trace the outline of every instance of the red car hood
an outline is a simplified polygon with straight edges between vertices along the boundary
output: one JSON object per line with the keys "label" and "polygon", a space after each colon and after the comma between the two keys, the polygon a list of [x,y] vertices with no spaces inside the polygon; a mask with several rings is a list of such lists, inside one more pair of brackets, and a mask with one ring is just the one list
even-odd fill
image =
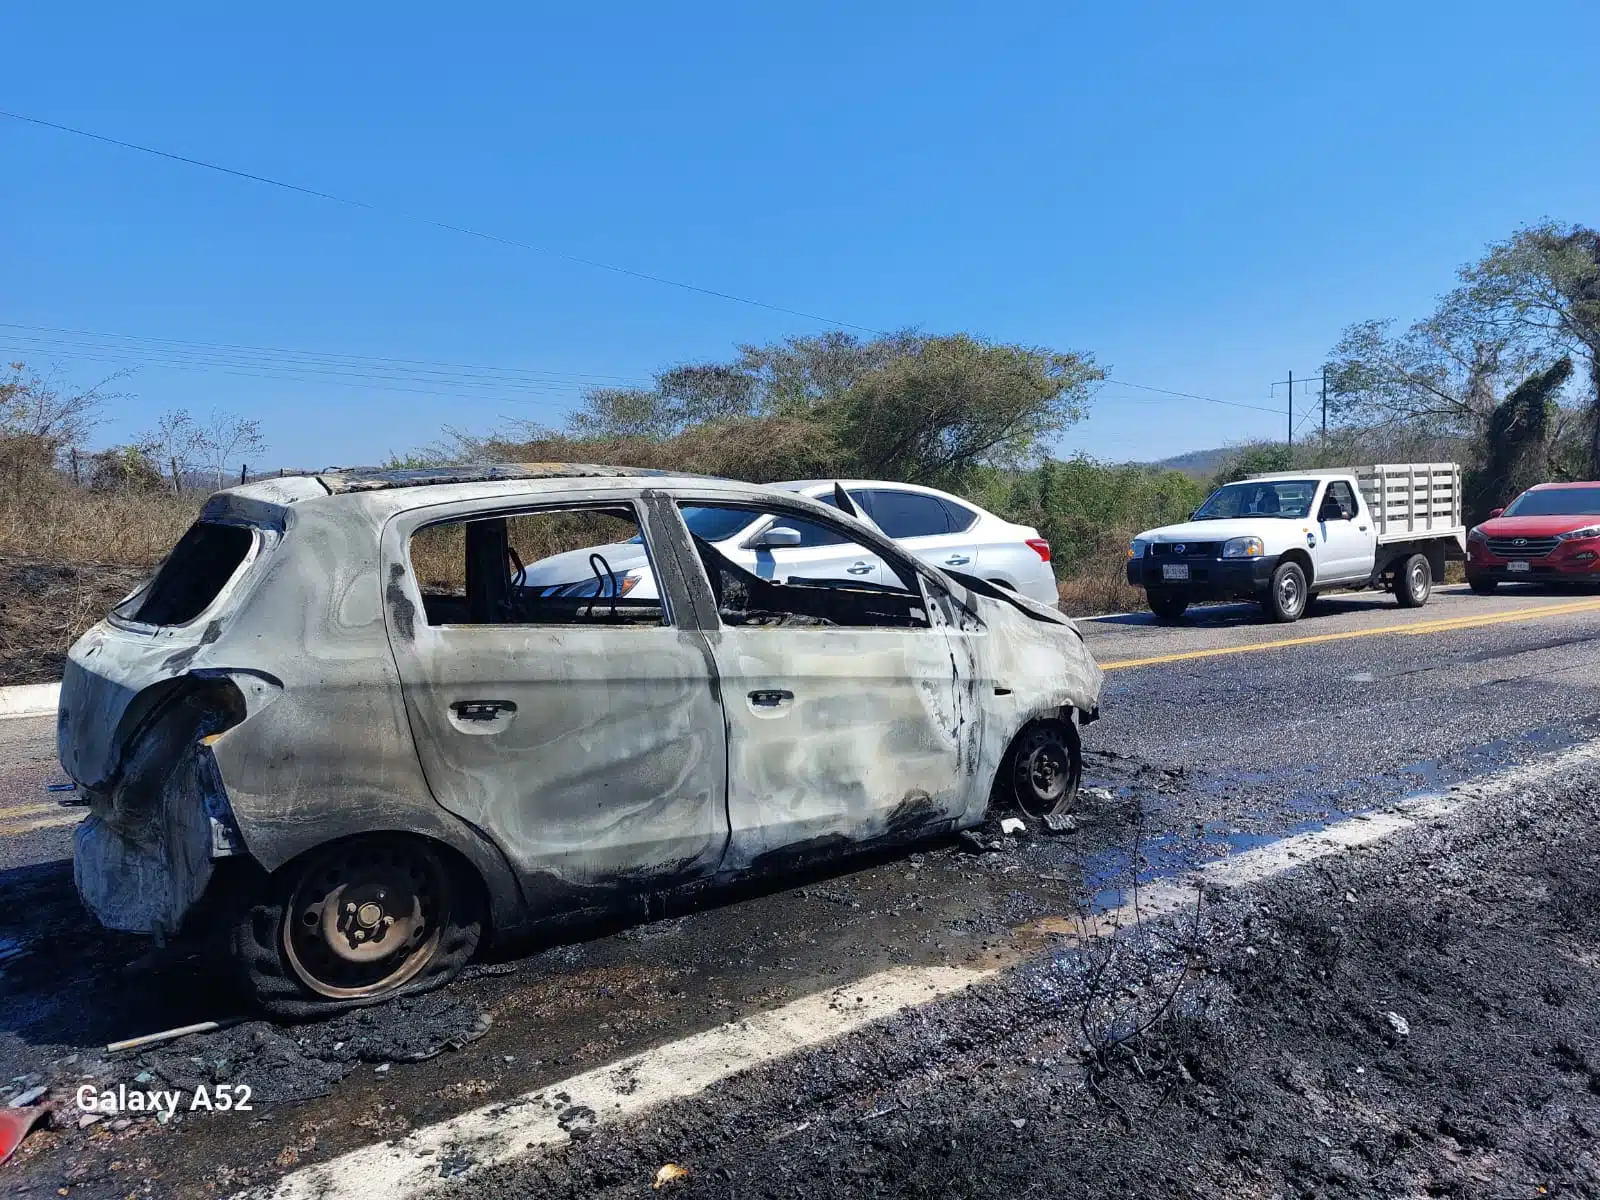
{"label": "red car hood", "polygon": [[1508,537],[1548,537],[1586,527],[1600,525],[1600,515],[1555,515],[1550,516],[1500,517],[1486,521],[1478,527],[1485,536],[1497,538]]}

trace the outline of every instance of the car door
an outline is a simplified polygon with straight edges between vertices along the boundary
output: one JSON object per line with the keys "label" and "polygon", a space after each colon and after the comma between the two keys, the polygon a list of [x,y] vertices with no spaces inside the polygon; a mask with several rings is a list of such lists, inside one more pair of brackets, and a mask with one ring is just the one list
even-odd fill
{"label": "car door", "polygon": [[[885,579],[885,563],[870,548],[851,541],[838,529],[791,514],[787,516],[772,515],[766,524],[741,543],[730,557],[762,578],[780,581],[789,578],[826,579],[852,579],[881,585]],[[798,543],[791,546],[762,544],[767,534],[774,529],[790,529],[799,535]]]}
{"label": "car door", "polygon": [[1376,534],[1363,504],[1345,480],[1332,480],[1326,487],[1317,512],[1317,529],[1320,553],[1317,565],[1317,580],[1353,582],[1370,576],[1374,561]]}
{"label": "car door", "polygon": [[[819,519],[848,550],[846,558],[882,560],[893,582],[869,588],[850,578],[825,582],[790,575],[788,584],[753,575],[707,545],[701,548],[702,577],[717,612],[708,636],[724,699],[727,721],[729,868],[748,869],[880,838],[903,838],[950,829],[991,782],[978,779],[971,759],[981,741],[968,679],[970,655],[955,655],[944,630],[931,615],[914,567],[892,563],[846,527]],[[776,511],[777,522],[790,523],[795,515]]]}
{"label": "car door", "polygon": [[934,496],[904,489],[874,488],[864,492],[866,507],[880,529],[910,552],[936,566],[974,574],[979,570],[980,549],[970,533],[977,525],[976,513],[967,513],[968,520],[958,525],[953,508]]}
{"label": "car door", "polygon": [[725,720],[702,634],[678,621],[683,598],[664,585],[661,599],[637,600],[629,596],[551,597],[543,587],[514,587],[517,560],[528,562],[570,549],[623,542],[641,532],[656,580],[682,577],[662,570],[633,495],[587,492],[581,502],[512,506],[505,500],[436,506],[399,515],[384,530],[390,635],[417,750],[429,787],[440,804],[489,835],[519,872],[537,909],[583,904],[612,889],[688,878],[714,870],[727,845]]}

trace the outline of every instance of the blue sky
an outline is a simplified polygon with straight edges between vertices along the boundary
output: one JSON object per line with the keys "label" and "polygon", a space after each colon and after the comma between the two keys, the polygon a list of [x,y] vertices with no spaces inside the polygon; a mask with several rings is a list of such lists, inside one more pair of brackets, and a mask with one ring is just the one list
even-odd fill
{"label": "blue sky", "polygon": [[[1093,352],[1116,379],[1266,406],[1269,382],[1316,369],[1345,323],[1369,316],[1417,317],[1485,243],[1542,216],[1594,223],[1600,184],[1600,83],[1586,49],[1600,43],[1600,4],[1538,3],[939,4],[362,6],[6,5],[0,40],[10,48],[0,107],[365,201],[379,211],[342,206],[0,119],[0,356],[58,368],[72,382],[134,366],[102,437],[125,438],[167,408],[228,409],[263,417],[274,463],[308,466],[367,461],[429,441],[445,423],[481,431],[508,417],[558,422],[586,383],[647,379],[654,370],[823,325],[417,224],[406,212],[879,330],[911,326]],[[1282,418],[1109,385],[1059,449],[1136,460],[1282,431]],[[312,361],[127,338],[363,356]],[[466,365],[422,369],[367,359]]]}

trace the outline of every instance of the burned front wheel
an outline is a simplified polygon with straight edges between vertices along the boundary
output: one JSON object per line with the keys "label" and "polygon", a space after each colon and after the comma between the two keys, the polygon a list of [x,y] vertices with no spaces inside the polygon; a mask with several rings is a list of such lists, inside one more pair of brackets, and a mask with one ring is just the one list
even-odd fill
{"label": "burned front wheel", "polygon": [[265,897],[246,911],[236,929],[235,949],[244,967],[248,987],[268,1013],[291,1017],[316,1015],[430,990],[451,980],[471,957],[482,931],[480,892],[473,877],[444,852],[420,837],[368,836],[341,841],[298,859],[269,880]]}
{"label": "burned front wheel", "polygon": [[1069,722],[1047,721],[1033,725],[1023,732],[1013,748],[1010,764],[1010,779],[1013,798],[1018,808],[1028,816],[1039,819],[1069,812],[1074,805],[1081,780],[1082,766],[1081,746],[1076,730]]}

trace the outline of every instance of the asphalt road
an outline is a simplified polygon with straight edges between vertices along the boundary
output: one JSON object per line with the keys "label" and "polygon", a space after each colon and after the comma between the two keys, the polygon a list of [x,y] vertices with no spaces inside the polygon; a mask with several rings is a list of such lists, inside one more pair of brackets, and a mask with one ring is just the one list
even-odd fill
{"label": "asphalt road", "polygon": [[[1132,862],[1149,882],[1405,796],[1540,761],[1593,738],[1600,723],[1600,595],[1505,592],[1491,599],[1444,587],[1424,610],[1400,611],[1388,597],[1328,597],[1296,626],[1265,626],[1250,606],[1197,608],[1183,626],[1162,627],[1145,614],[1083,622],[1084,635],[1108,673],[1101,721],[1087,731],[1089,797],[1076,835],[1033,839],[984,855],[947,843],[799,878],[762,880],[635,927],[587,930],[564,945],[507,947],[438,1000],[281,1032],[254,1022],[132,1059],[106,1056],[105,1042],[193,1021],[232,1016],[237,1003],[207,961],[186,949],[153,958],[139,941],[98,932],[78,910],[70,879],[70,818],[43,789],[58,776],[50,718],[0,720],[0,1076],[15,1092],[38,1076],[66,1106],[56,1128],[35,1133],[0,1175],[0,1185],[87,1196],[212,1195],[257,1183],[657,1046],[900,966],[974,967],[1027,943],[1030,924],[1124,898]],[[187,1071],[199,1079],[252,1082],[259,1100],[252,1114],[192,1114],[78,1128],[70,1094],[80,1076],[101,1083]]]}

